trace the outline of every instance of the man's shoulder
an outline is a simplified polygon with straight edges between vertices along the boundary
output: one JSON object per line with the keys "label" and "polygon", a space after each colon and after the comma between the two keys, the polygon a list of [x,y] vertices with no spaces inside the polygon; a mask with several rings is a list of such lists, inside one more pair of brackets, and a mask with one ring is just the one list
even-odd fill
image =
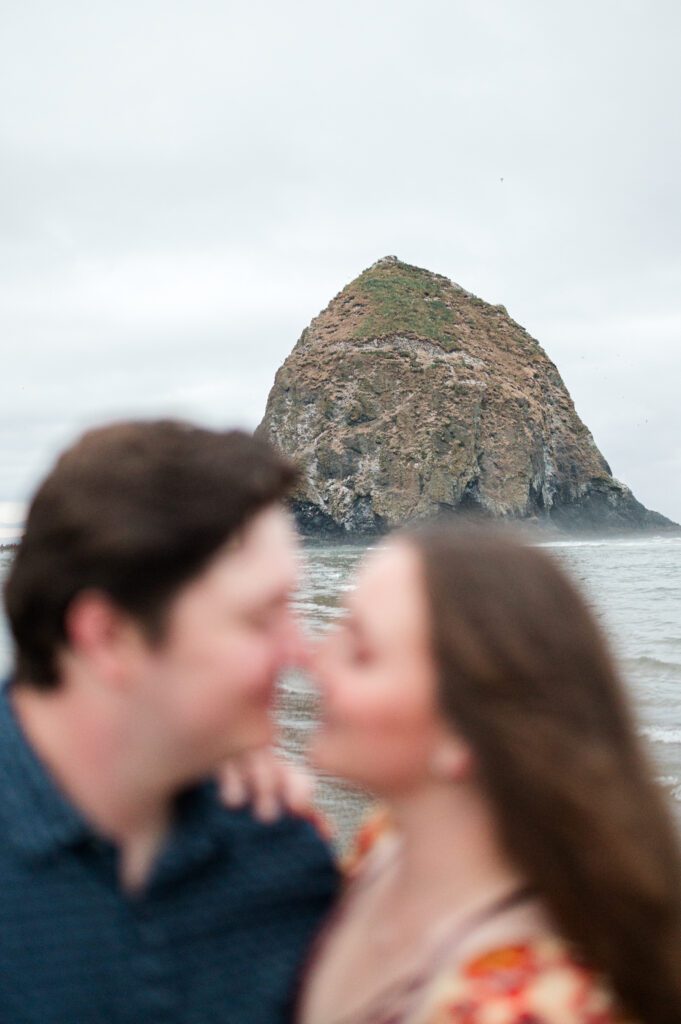
{"label": "man's shoulder", "polygon": [[15,864],[26,870],[35,863],[85,835],[87,830],[84,820],[63,794],[23,732],[12,706],[7,681],[0,688],[0,864]]}
{"label": "man's shoulder", "polygon": [[262,822],[255,817],[249,806],[237,809],[226,807],[220,797],[218,787],[211,783],[206,786],[206,794],[209,800],[212,826],[229,845],[232,857],[238,857],[254,869],[267,870],[276,869],[278,873],[298,874],[314,866],[336,876],[338,872],[334,851],[314,819],[286,812],[270,822]]}

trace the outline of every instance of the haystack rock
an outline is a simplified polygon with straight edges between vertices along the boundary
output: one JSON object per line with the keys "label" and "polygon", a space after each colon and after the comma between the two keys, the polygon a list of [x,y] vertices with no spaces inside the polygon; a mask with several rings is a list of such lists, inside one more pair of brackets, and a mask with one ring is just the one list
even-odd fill
{"label": "haystack rock", "polygon": [[444,277],[404,263],[391,256],[380,260],[345,287],[304,332],[276,376],[258,432],[303,467],[303,480],[294,498],[294,513],[306,534],[376,534],[407,522],[448,512],[475,512],[501,519],[535,519],[562,529],[667,529],[675,524],[642,506],[625,485],[617,481],[578,415],[557,369],[537,342],[498,305],[490,305]]}

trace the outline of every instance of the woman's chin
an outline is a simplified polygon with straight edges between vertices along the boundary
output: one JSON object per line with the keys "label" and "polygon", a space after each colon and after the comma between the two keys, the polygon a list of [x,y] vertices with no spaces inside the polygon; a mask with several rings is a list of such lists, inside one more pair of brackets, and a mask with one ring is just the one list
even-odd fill
{"label": "woman's chin", "polygon": [[307,759],[311,766],[317,771],[330,775],[338,775],[342,770],[342,766],[338,765],[333,750],[333,737],[323,723],[315,729],[310,738],[307,749]]}

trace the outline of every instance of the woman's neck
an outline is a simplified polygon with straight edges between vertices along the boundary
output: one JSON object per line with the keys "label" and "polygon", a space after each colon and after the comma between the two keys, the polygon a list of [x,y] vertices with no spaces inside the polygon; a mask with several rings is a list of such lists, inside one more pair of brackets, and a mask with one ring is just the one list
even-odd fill
{"label": "woman's neck", "polygon": [[409,899],[412,893],[421,900],[428,894],[434,903],[445,898],[450,909],[463,911],[488,899],[495,899],[525,882],[502,848],[487,801],[472,784],[441,784],[436,782],[422,787],[417,791],[388,800],[388,806],[399,833],[401,848],[395,864],[394,884],[402,899]]}

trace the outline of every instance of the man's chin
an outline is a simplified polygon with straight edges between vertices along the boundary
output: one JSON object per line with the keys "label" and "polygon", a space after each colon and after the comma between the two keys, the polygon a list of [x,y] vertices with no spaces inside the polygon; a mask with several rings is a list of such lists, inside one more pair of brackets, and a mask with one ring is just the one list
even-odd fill
{"label": "man's chin", "polygon": [[259,725],[244,731],[241,736],[236,737],[230,748],[224,752],[224,758],[238,757],[262,748],[273,746],[276,741],[276,731],[274,723],[269,719]]}

